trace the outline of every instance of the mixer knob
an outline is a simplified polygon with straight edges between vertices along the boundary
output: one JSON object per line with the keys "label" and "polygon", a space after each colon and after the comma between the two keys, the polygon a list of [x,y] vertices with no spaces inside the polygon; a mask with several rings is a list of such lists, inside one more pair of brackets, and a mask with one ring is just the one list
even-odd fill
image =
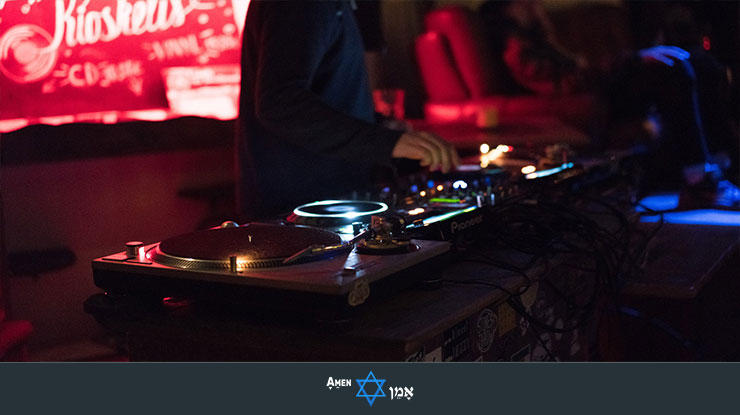
{"label": "mixer knob", "polygon": [[239,227],[238,223],[237,223],[233,221],[225,221],[218,227],[223,228],[230,228]]}
{"label": "mixer knob", "polygon": [[132,258],[136,257],[139,255],[139,251],[142,246],[143,248],[143,242],[139,241],[131,241],[126,243],[126,253],[127,257]]}

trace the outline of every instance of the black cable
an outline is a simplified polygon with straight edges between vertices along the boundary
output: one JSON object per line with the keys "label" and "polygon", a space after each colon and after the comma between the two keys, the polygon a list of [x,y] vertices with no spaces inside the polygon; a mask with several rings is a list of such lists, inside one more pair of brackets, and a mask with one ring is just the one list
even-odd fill
{"label": "black cable", "polygon": [[530,326],[531,331],[542,346],[546,352],[551,362],[552,361],[556,361],[556,360],[553,354],[550,350],[546,343],[543,340],[540,334],[536,329],[534,326]]}
{"label": "black cable", "polygon": [[[640,267],[640,254],[660,229],[661,223],[646,235],[636,231],[624,213],[605,199],[586,194],[570,195],[559,192],[537,191],[519,195],[505,200],[491,209],[492,220],[489,224],[485,239],[487,249],[505,248],[529,256],[529,261],[520,261],[518,265],[493,256],[481,247],[472,251],[470,256],[462,261],[484,263],[523,276],[527,282],[525,292],[533,282],[542,281],[549,286],[557,301],[564,301],[571,316],[576,317],[576,324],[571,327],[554,327],[535,317],[518,303],[515,296],[499,284],[484,280],[449,281],[460,284],[474,284],[497,288],[509,294],[509,301],[513,308],[534,326],[554,332],[567,332],[582,326],[594,309],[603,286],[617,305],[617,296],[628,277],[635,274]],[[563,265],[580,270],[581,286],[592,286],[591,294],[584,304],[575,298],[580,294],[564,292],[549,277],[550,257],[559,254],[583,255],[592,259],[592,265],[588,267],[574,265],[566,261]],[[608,214],[615,218],[615,226],[609,229],[594,220],[593,215]],[[548,269],[535,279],[527,273],[538,262],[543,262]],[[636,254],[633,247],[635,237],[643,237]],[[595,206],[602,210],[586,210],[583,205]]]}

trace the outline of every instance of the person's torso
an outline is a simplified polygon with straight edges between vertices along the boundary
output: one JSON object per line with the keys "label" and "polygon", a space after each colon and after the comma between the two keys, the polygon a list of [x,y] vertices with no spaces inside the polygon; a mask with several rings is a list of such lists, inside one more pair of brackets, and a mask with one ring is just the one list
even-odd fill
{"label": "person's torso", "polygon": [[[265,29],[259,18],[278,2],[263,2],[253,0],[245,27],[242,63],[242,96],[240,102],[240,128],[237,145],[240,180],[240,204],[258,216],[270,215],[285,209],[292,209],[296,204],[336,196],[360,186],[368,180],[369,172],[359,168],[353,161],[327,157],[291,144],[264,129],[257,118],[253,99],[257,78],[260,35]],[[336,110],[360,119],[372,122],[374,116],[372,100],[369,90],[361,37],[351,9],[347,2],[330,2],[333,9],[333,17],[329,20],[334,27],[333,34],[310,81],[310,91],[320,97],[322,101]]]}

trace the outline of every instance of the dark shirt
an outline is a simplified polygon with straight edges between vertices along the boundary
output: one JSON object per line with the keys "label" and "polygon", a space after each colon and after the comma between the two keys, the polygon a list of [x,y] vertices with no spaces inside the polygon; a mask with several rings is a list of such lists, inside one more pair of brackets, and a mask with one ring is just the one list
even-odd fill
{"label": "dark shirt", "polygon": [[368,185],[373,170],[379,166],[390,165],[392,151],[401,134],[374,124],[372,97],[369,90],[361,37],[350,6],[347,2],[331,1],[270,1],[252,0],[248,12],[243,39],[240,111],[237,135],[238,201],[240,213],[251,219],[274,215],[291,209],[302,203],[333,197]]}

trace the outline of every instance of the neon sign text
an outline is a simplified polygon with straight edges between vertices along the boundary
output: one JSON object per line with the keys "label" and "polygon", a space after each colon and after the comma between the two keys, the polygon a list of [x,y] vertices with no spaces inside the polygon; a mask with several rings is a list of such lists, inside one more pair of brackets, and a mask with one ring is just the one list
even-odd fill
{"label": "neon sign text", "polygon": [[52,42],[47,48],[52,49],[58,49],[63,39],[69,47],[93,44],[100,42],[109,42],[123,35],[129,36],[162,31],[182,26],[185,22],[187,15],[195,9],[209,8],[209,5],[201,5],[198,0],[191,0],[186,7],[181,0],[140,0],[132,2],[125,0],[117,0],[115,10],[110,6],[106,6],[99,10],[87,10],[90,0],[83,0],[78,7],[77,0],[72,0],[65,7],[65,0],[56,0],[55,29]]}

